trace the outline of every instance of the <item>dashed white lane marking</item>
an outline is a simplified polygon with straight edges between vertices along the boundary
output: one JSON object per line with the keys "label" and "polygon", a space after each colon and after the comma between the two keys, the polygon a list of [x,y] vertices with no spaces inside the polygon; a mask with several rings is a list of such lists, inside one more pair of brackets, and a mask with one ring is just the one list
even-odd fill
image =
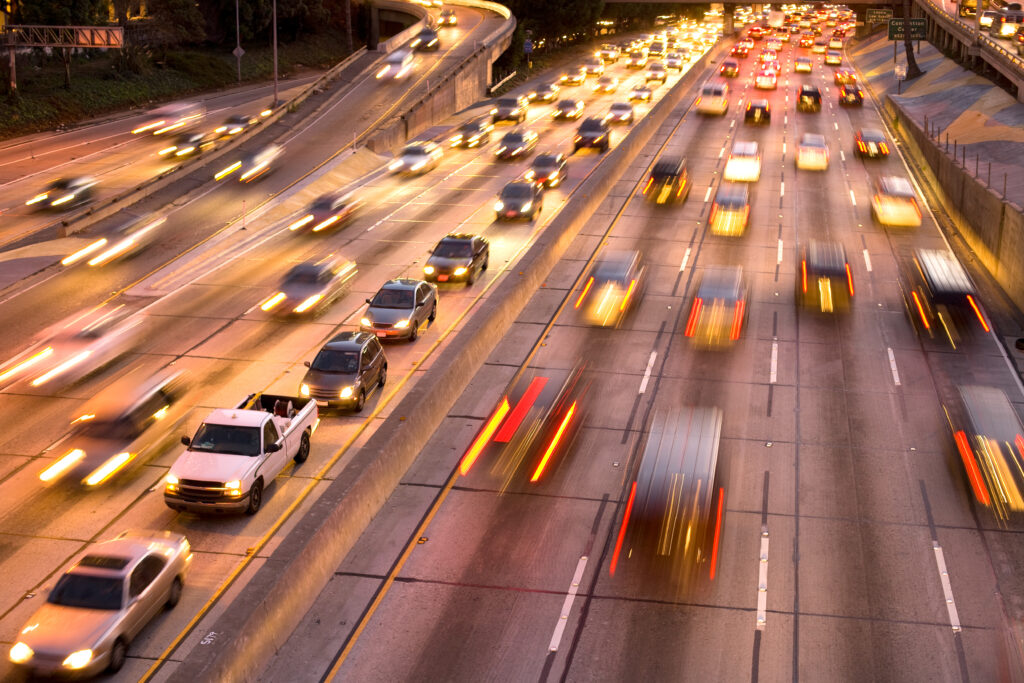
{"label": "dashed white lane marking", "polygon": [[733,128],[735,125],[735,119],[734,119],[730,121],[730,128]]}
{"label": "dashed white lane marking", "polygon": [[951,584],[942,549],[937,540],[933,540],[933,547],[935,554],[936,563],[938,568],[951,627],[954,632],[961,632],[961,626],[951,587]]}
{"label": "dashed white lane marking", "polygon": [[780,181],[780,197],[784,196],[784,181]]}
{"label": "dashed white lane marking", "polygon": [[567,624],[568,617],[573,603],[579,588],[588,559],[587,556],[582,556],[579,561],[569,589],[562,607],[561,613],[549,645],[549,652],[556,652]]}
{"label": "dashed white lane marking", "polygon": [[762,529],[759,560],[757,602],[756,630],[764,630],[766,626],[767,586],[768,555],[769,545],[769,537],[767,529]]}
{"label": "dashed white lane marking", "polygon": [[782,152],[783,158],[786,154],[786,143],[784,142],[782,146]]}
{"label": "dashed white lane marking", "polygon": [[684,271],[691,253],[691,248],[688,247],[685,251],[679,270],[680,272]]}
{"label": "dashed white lane marking", "polygon": [[840,150],[840,154],[841,160],[845,162],[845,154],[843,150]]}
{"label": "dashed white lane marking", "polygon": [[773,340],[772,345],[770,367],[770,376],[769,380],[771,384],[777,383],[778,355],[778,342]]}
{"label": "dashed white lane marking", "polygon": [[649,382],[655,361],[658,352],[652,351],[639,389],[639,394],[643,394],[645,391]]}
{"label": "dashed white lane marking", "polygon": [[837,122],[834,122],[834,126],[835,130],[839,131],[839,127]]}
{"label": "dashed white lane marking", "polygon": [[853,206],[857,206],[856,197],[855,199],[854,191],[851,189],[849,192],[851,200]]}
{"label": "dashed white lane marking", "polygon": [[779,238],[778,242],[777,257],[777,263],[781,265],[783,258],[783,240]]}
{"label": "dashed white lane marking", "polygon": [[862,250],[867,272],[872,272],[872,266],[869,254],[867,249]]}
{"label": "dashed white lane marking", "polygon": [[724,154],[726,148],[723,146],[720,150],[718,157],[720,160]]}
{"label": "dashed white lane marking", "polygon": [[901,384],[897,368],[893,350],[891,347],[887,347],[887,351],[892,375],[895,386],[900,386]]}
{"label": "dashed white lane marking", "polygon": [[712,188],[713,187],[709,186],[706,193],[704,200],[705,204],[706,203],[708,202],[712,192]]}

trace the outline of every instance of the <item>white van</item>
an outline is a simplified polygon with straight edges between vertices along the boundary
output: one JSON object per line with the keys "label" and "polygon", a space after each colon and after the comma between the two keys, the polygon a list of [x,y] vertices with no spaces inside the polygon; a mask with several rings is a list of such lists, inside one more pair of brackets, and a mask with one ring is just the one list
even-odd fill
{"label": "white van", "polygon": [[727,83],[716,81],[708,81],[702,88],[700,96],[697,102],[697,113],[706,114],[723,115],[727,112],[729,104],[728,97],[729,87]]}

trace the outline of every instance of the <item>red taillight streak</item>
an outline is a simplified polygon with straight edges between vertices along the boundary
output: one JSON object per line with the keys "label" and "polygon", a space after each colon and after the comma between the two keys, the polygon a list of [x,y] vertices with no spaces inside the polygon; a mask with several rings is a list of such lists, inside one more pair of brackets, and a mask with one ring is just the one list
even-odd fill
{"label": "red taillight streak", "polygon": [[885,143],[881,143],[880,146],[882,153],[887,155],[889,152],[888,145]]}
{"label": "red taillight streak", "polygon": [[702,306],[702,301],[699,297],[694,299],[694,301],[684,334],[685,336],[689,337],[693,336]]}
{"label": "red taillight streak", "polygon": [[989,327],[984,319],[981,312],[972,295],[967,295],[967,299],[978,318],[985,332],[989,332]]}
{"label": "red taillight streak", "polygon": [[734,317],[730,335],[730,339],[734,341],[738,339],[741,331],[744,306],[744,300],[738,300],[735,305],[734,312]]}
{"label": "red taillight streak", "polygon": [[919,315],[925,328],[926,329],[930,329],[930,325],[925,314],[924,310],[918,295],[916,291],[912,291],[912,295],[916,308],[918,309]]}
{"label": "red taillight streak", "polygon": [[523,395],[494,439],[495,443],[505,443],[509,442],[532,406],[548,381],[548,377],[535,377],[528,386]]}
{"label": "red taillight streak", "polygon": [[619,534],[616,543],[610,565],[610,574],[614,575],[630,518],[632,508],[634,503],[636,491],[636,480],[632,484],[631,489]]}
{"label": "red taillight streak", "polygon": [[620,312],[625,311],[629,300],[635,288],[636,284],[636,280],[632,279],[630,284],[624,297],[620,305]]}
{"label": "red taillight streak", "polygon": [[802,260],[801,265],[802,290],[805,295],[807,292],[807,277],[806,260]]}
{"label": "red taillight streak", "polygon": [[646,194],[650,188],[654,180],[653,176],[648,179],[648,180],[642,192],[642,194],[646,195]]}
{"label": "red taillight streak", "polygon": [[850,265],[846,262],[845,266],[850,296],[853,297],[854,295],[854,287],[853,283],[851,270]]}
{"label": "red taillight streak", "polygon": [[462,475],[466,475],[493,434],[499,424],[509,410],[509,406],[507,398],[503,398],[502,402],[488,421],[469,449],[466,453],[460,465],[460,471]]}
{"label": "red taillight streak", "polygon": [[531,482],[536,482],[540,477],[548,461],[555,450],[563,435],[575,411],[576,406],[576,402],[573,402],[567,412],[553,438],[531,478]]}
{"label": "red taillight streak", "polygon": [[865,152],[866,150],[866,146],[864,142],[862,141],[858,141],[858,147],[861,152]]}
{"label": "red taillight streak", "polygon": [[585,297],[592,285],[594,281],[594,277],[592,275],[588,280],[584,288],[575,305],[576,309],[580,308]]}
{"label": "red taillight streak", "polygon": [[966,435],[963,430],[958,430],[954,436],[955,440],[977,500],[984,505],[990,505],[990,497],[983,480],[975,458],[968,442]]}
{"label": "red taillight streak", "polygon": [[1024,438],[1019,433],[1015,437],[1014,442],[1017,448],[1019,456],[1024,460]]}
{"label": "red taillight streak", "polygon": [[720,486],[716,515],[715,529],[714,533],[711,557],[710,576],[710,580],[714,580],[716,572],[717,558],[719,546],[721,527],[724,498],[724,488]]}

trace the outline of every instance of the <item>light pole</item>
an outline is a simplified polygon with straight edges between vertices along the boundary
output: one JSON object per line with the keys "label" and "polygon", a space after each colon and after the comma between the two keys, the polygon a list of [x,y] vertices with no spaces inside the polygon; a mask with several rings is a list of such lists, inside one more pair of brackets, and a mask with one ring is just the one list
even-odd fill
{"label": "light pole", "polygon": [[272,32],[273,48],[273,62],[274,84],[273,105],[276,109],[278,105],[278,56],[277,33],[277,23],[276,0],[273,0],[272,6],[273,16]]}
{"label": "light pole", "polygon": [[244,53],[240,43],[240,31],[239,8],[239,0],[235,0],[236,8],[236,47],[233,53],[236,57],[237,73],[238,83],[241,84],[241,68],[240,63],[241,57]]}

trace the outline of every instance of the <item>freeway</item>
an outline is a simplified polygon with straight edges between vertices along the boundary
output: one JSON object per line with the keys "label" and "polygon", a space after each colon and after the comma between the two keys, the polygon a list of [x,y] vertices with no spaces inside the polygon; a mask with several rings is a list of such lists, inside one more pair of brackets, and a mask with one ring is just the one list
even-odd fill
{"label": "freeway", "polygon": [[[900,155],[863,160],[853,154],[855,130],[884,127],[875,101],[851,109],[838,106],[832,66],[794,45],[783,48],[778,91],[754,90],[753,53],[742,64],[725,117],[701,117],[688,97],[619,183],[490,357],[269,668],[262,680],[277,680],[300,665],[311,680],[907,680],[996,680],[1012,658],[1003,647],[1003,628],[1024,618],[1018,519],[1002,520],[974,502],[942,408],[955,403],[956,385],[978,383],[1000,387],[1019,408],[1024,394],[996,336],[979,331],[959,347],[917,335],[910,325],[896,273],[915,248],[948,248],[929,210],[917,229],[885,229],[871,221],[872,180],[878,175],[910,176]],[[717,483],[725,496],[714,580],[705,558],[700,585],[683,585],[670,566],[643,555],[644,546],[617,545],[653,415],[686,405],[718,406],[724,413]],[[466,472],[475,441],[501,409],[505,388],[514,376],[561,378],[584,358],[590,390],[579,398],[579,430],[537,482],[485,451]],[[639,305],[618,327],[595,327],[573,306],[585,287],[589,263],[606,250],[642,251],[650,277]],[[703,351],[685,336],[694,293],[711,268],[741,265],[749,284],[748,319],[732,348]],[[812,239],[837,241],[846,247],[856,291],[850,312],[829,315],[796,307],[800,248]],[[711,205],[734,141],[757,141],[763,160],[759,181],[752,183],[750,225],[742,238],[713,235],[707,229]],[[653,161],[669,154],[686,157],[693,188],[679,208],[650,205],[640,195]],[[823,135],[832,151],[827,171],[796,171],[796,147],[804,132]],[[804,83],[821,87],[823,107],[817,114],[796,111],[796,91]],[[744,125],[746,103],[764,97],[772,104],[770,126]],[[812,74],[794,74],[794,56],[813,56]],[[987,300],[993,318],[1009,314]]]}

